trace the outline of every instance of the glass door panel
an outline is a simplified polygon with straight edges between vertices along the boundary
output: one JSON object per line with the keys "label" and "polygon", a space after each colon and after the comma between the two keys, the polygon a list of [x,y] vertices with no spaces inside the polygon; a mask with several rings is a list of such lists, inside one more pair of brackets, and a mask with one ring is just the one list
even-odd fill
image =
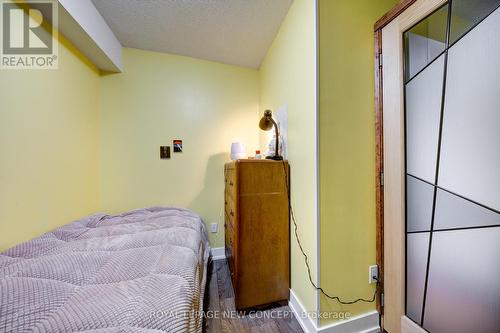
{"label": "glass door panel", "polygon": [[483,333],[500,332],[500,284],[496,282],[500,272],[500,28],[500,0],[482,0],[476,1],[452,0],[404,33],[405,76],[406,218],[406,316],[431,333]]}

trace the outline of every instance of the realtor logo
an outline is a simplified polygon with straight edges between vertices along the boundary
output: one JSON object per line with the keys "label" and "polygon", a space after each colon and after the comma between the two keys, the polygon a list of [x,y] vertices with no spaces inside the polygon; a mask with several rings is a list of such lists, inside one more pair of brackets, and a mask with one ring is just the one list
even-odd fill
{"label": "realtor logo", "polygon": [[22,2],[15,2],[11,0],[1,0],[1,54],[0,69],[57,69],[57,49],[58,43],[56,39],[57,29],[57,2],[34,0],[29,0]]}

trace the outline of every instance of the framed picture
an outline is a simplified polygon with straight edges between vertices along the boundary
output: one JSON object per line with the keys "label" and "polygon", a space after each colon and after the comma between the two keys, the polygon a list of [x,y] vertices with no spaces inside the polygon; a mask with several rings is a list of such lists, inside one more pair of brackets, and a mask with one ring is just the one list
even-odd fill
{"label": "framed picture", "polygon": [[163,159],[170,159],[170,146],[160,146],[160,158]]}
{"label": "framed picture", "polygon": [[181,153],[183,148],[182,144],[182,140],[173,140],[173,149],[174,153]]}

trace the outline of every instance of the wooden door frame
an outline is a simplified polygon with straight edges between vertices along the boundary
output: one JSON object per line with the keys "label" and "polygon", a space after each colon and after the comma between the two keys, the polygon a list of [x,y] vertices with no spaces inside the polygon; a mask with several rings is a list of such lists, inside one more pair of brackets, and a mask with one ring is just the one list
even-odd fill
{"label": "wooden door frame", "polygon": [[[374,26],[374,51],[375,73],[374,106],[375,115],[376,151],[376,244],[377,250],[376,259],[380,269],[380,285],[381,295],[377,302],[377,308],[381,316],[381,328],[383,332],[386,326],[390,333],[409,332],[426,332],[405,316],[404,303],[405,277],[402,273],[405,269],[405,255],[402,251],[405,247],[405,234],[404,227],[395,228],[394,223],[389,223],[390,229],[384,227],[384,215],[392,222],[399,217],[403,217],[404,205],[401,201],[404,185],[401,165],[399,160],[404,157],[404,153],[400,151],[389,156],[391,163],[384,166],[384,149],[384,86],[382,54],[383,47],[382,42],[384,28],[396,19],[404,21],[406,26],[405,30],[411,26],[407,22],[416,23],[421,17],[416,16],[411,12],[418,11],[413,9],[406,15],[408,8],[418,2],[414,7],[430,13],[429,8],[435,7],[438,2],[444,3],[446,0],[401,0],[397,5],[379,19]],[[388,124],[394,126],[389,133],[394,129],[397,134],[391,134],[391,139],[399,140],[400,145],[404,139],[397,135],[403,133],[401,124],[394,124],[401,120],[391,115],[391,120]],[[390,297],[384,297],[384,282],[393,289]],[[387,267],[384,258],[391,258],[391,267]],[[396,92],[394,100],[401,100],[401,96]],[[388,186],[384,188],[384,182],[390,175]],[[394,200],[384,202],[384,195],[387,200],[392,198]],[[396,193],[398,197],[386,195]],[[395,170],[402,174],[395,176]],[[396,213],[389,216],[387,211]],[[404,12],[406,17],[399,18]],[[402,56],[397,62],[402,63]],[[385,276],[386,267],[389,273]],[[388,173],[384,176],[384,170]],[[401,148],[396,146],[390,148]]]}
{"label": "wooden door frame", "polygon": [[384,178],[384,165],[383,161],[384,157],[383,134],[383,90],[382,59],[382,29],[403,12],[417,0],[402,0],[378,20],[374,26],[374,76],[375,80],[374,91],[375,132],[376,168],[376,260],[379,267],[380,291],[377,301],[377,309],[381,316],[381,329],[384,330],[384,308],[383,304],[384,280]]}

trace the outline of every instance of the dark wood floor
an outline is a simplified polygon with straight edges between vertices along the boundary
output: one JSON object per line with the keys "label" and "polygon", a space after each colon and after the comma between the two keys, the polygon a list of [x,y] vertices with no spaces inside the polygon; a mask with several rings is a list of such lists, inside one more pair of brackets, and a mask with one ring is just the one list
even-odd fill
{"label": "dark wood floor", "polygon": [[[248,311],[244,314],[240,312],[236,313],[234,303],[234,293],[226,260],[219,260],[209,263],[207,278],[207,291],[205,297],[205,309],[207,316],[204,325],[204,332],[209,333],[228,333],[232,332],[265,333],[275,332],[284,333],[303,333],[302,329],[287,304],[274,304],[264,309]],[[214,316],[218,313],[218,317]]]}

